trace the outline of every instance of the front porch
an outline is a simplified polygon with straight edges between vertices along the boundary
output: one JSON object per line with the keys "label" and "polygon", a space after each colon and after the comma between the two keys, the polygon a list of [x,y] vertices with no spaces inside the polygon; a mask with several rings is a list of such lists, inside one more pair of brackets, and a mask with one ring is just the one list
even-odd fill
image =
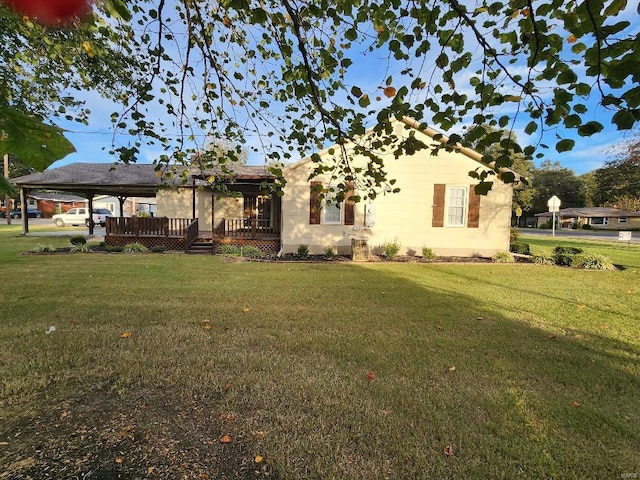
{"label": "front porch", "polygon": [[139,243],[149,248],[161,246],[168,250],[174,250],[206,252],[215,252],[219,245],[254,246],[267,253],[276,254],[280,248],[280,230],[268,220],[235,218],[221,219],[218,223],[214,231],[200,230],[200,225],[198,219],[158,217],[108,217],[105,230],[105,246],[122,246],[132,243]]}

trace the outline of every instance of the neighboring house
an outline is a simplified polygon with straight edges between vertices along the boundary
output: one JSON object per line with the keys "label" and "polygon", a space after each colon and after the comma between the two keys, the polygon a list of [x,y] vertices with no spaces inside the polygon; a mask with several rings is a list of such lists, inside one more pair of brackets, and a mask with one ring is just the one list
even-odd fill
{"label": "neighboring house", "polygon": [[155,197],[125,197],[127,198],[105,195],[99,195],[94,198],[93,203],[94,208],[105,208],[109,210],[116,216],[123,216],[130,217],[145,213],[153,216],[157,216],[157,202]]}
{"label": "neighboring house", "polygon": [[[351,239],[366,239],[371,250],[377,254],[382,253],[385,242],[395,242],[401,246],[400,254],[421,255],[423,247],[429,247],[436,255],[451,256],[491,255],[503,251],[508,251],[512,200],[512,187],[496,179],[492,189],[486,197],[474,193],[475,182],[469,177],[469,171],[485,168],[478,153],[465,147],[453,152],[441,151],[433,156],[429,148],[394,160],[389,154],[384,166],[389,178],[398,180],[394,186],[401,188],[399,193],[376,196],[375,200],[356,203],[346,201],[339,204],[324,202],[320,205],[313,188],[319,182],[325,187],[329,186],[329,178],[317,177],[307,180],[315,165],[309,157],[285,169],[286,187],[282,202],[282,223],[281,242],[285,253],[295,252],[300,244],[308,245],[311,254],[322,253],[327,246],[335,247],[340,254],[351,253]],[[408,119],[395,124],[395,135],[413,135],[428,146],[439,142],[433,138],[438,133],[430,128],[419,130],[415,122]],[[331,148],[318,153],[323,158],[329,158]],[[355,158],[355,164],[362,160]]]}
{"label": "neighboring house", "polygon": [[63,213],[72,208],[85,206],[87,202],[87,199],[76,195],[47,192],[31,192],[27,197],[29,208],[36,208],[42,211],[46,217],[50,217],[55,214],[59,213]]}
{"label": "neighboring house", "polygon": [[[186,178],[186,183],[175,180],[171,186],[164,186],[153,165],[74,164],[12,180],[25,196],[34,189],[53,188],[82,192],[94,207],[99,202],[111,202],[100,195],[107,195],[116,200],[135,197],[155,197],[158,217],[135,222],[119,215],[107,223],[106,243],[130,242],[131,238],[151,244],[155,239],[165,246],[186,248],[198,237],[212,239],[216,242],[252,244],[270,252],[296,253],[301,244],[307,245],[310,254],[323,254],[326,247],[332,247],[340,254],[351,254],[352,241],[365,242],[374,253],[382,253],[385,242],[395,242],[401,246],[400,254],[421,255],[424,246],[443,256],[489,256],[509,249],[512,187],[495,178],[492,190],[485,197],[474,193],[475,182],[469,175],[470,171],[488,168],[481,162],[481,154],[460,146],[454,151],[442,150],[434,156],[429,148],[395,159],[390,155],[384,166],[390,179],[396,179],[400,193],[380,195],[373,201],[353,202],[321,202],[314,189],[318,182],[329,187],[329,177],[308,179],[315,165],[309,157],[282,170],[287,185],[281,198],[267,188],[277,180],[264,166],[235,165],[233,175],[223,175],[221,171],[179,170],[175,178]],[[409,119],[395,123],[395,135],[414,135],[425,144],[432,145],[444,141],[433,139],[438,133],[431,129],[420,129],[418,124]],[[209,180],[223,185],[230,193],[225,195],[210,190]],[[331,149],[319,153],[320,157],[329,159]],[[120,232],[121,238],[110,238],[111,232]],[[355,157],[351,160],[357,165],[363,159]]]}
{"label": "neighboring house", "polygon": [[[54,214],[59,213],[63,213],[71,208],[84,206],[88,199],[75,195],[50,192],[45,192],[33,191],[26,197],[27,209],[37,209],[43,212],[45,217],[50,217]],[[5,211],[4,199],[0,201],[0,210]],[[17,209],[21,202],[10,202],[15,204]],[[13,208],[12,206],[9,210]]]}
{"label": "neighboring house", "polygon": [[[584,207],[582,208],[570,208],[558,210],[555,215],[556,221],[560,228],[581,228],[585,225],[589,225],[594,228],[600,229],[623,230],[640,229],[640,212],[630,212],[608,207]],[[549,212],[535,214],[538,228],[548,222],[552,222],[553,213]]]}

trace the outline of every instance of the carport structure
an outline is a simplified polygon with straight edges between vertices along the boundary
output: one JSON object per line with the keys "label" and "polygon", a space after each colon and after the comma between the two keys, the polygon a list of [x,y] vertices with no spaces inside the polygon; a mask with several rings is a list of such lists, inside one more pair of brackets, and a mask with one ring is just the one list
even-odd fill
{"label": "carport structure", "polygon": [[[143,164],[75,163],[69,165],[12,179],[12,183],[19,188],[22,210],[23,234],[27,234],[29,230],[28,216],[25,211],[27,203],[26,198],[34,190],[55,190],[73,193],[82,194],[87,198],[89,211],[93,211],[93,200],[96,195],[109,195],[118,198],[121,208],[125,200],[129,197],[155,197],[158,188],[161,184],[161,180],[156,171],[154,165]],[[94,235],[94,225],[91,217],[89,228],[89,234]]]}

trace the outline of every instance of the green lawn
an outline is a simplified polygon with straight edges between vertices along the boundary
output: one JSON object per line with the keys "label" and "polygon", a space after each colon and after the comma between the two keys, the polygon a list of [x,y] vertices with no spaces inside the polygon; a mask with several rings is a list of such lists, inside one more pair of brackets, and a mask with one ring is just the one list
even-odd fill
{"label": "green lawn", "polygon": [[[626,269],[610,273],[523,264],[295,263],[228,262],[219,257],[172,254],[147,255],[111,254],[20,255],[40,242],[63,246],[66,239],[20,238],[18,226],[0,226],[0,434],[0,478],[41,478],[35,474],[46,471],[52,478],[217,478],[226,473],[231,478],[336,479],[617,478],[640,473],[640,247],[588,242],[588,251],[601,252]],[[524,237],[534,250],[574,242]]]}

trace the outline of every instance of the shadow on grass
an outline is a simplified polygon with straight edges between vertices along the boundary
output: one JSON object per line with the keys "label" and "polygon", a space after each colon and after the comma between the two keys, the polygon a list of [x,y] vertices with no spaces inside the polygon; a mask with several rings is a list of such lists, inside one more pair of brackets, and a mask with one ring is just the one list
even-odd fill
{"label": "shadow on grass", "polygon": [[[44,336],[45,315],[18,317],[21,305],[52,303],[46,298],[11,299],[0,314],[0,338],[7,347],[6,358],[23,363],[0,366],[0,378],[22,377],[22,386],[9,393],[6,382],[0,402],[16,414],[16,421],[1,417],[6,444],[0,447],[0,465],[12,465],[31,457],[34,465],[11,473],[8,479],[47,468],[48,475],[80,474],[104,464],[85,461],[95,457],[115,471],[138,478],[155,465],[169,476],[184,472],[183,463],[199,466],[188,472],[215,475],[215,459],[230,451],[217,439],[228,432],[237,447],[228,463],[237,476],[258,474],[294,478],[573,478],[616,477],[637,471],[640,464],[638,345],[574,328],[559,336],[526,319],[515,320],[498,312],[487,291],[504,287],[496,280],[482,288],[468,288],[478,280],[467,275],[464,267],[402,266],[227,264],[183,256],[169,268],[135,257],[122,264],[104,265],[103,276],[118,272],[121,285],[135,285],[135,296],[112,294],[102,309],[87,297],[67,306],[58,301],[53,309],[64,319],[73,312],[77,324],[63,323],[53,335]],[[66,448],[53,440],[84,427],[92,434],[83,448],[80,434]],[[103,279],[83,278],[89,290],[101,284]],[[173,452],[182,460],[174,465],[162,460]],[[255,455],[264,456],[268,471],[256,466]],[[119,338],[124,330],[132,333],[131,338]],[[135,453],[127,464],[126,449]],[[172,433],[161,439],[168,424]]]}

